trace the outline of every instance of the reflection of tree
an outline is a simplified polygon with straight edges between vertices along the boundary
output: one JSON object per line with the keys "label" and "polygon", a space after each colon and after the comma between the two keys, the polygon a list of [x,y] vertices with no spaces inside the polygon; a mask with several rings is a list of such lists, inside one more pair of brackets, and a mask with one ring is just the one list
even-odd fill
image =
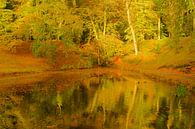
{"label": "reflection of tree", "polygon": [[[80,113],[85,110],[88,104],[88,89],[83,86],[80,85],[80,83],[76,83],[70,88],[66,88],[66,90],[62,91],[57,89],[57,83],[52,81],[50,81],[49,85],[47,84],[39,84],[40,87],[36,87],[32,92],[25,93],[23,101],[21,103],[21,108],[24,109],[22,112],[28,115],[34,124],[34,126],[32,127],[43,128],[48,123],[52,124],[50,125],[55,125],[62,124],[62,120],[61,123],[56,123],[56,121],[60,121],[63,115],[67,114],[68,115],[72,116],[76,114]],[[41,88],[45,87],[43,86],[47,86],[47,89],[42,90]],[[58,116],[60,113],[60,117]]]}
{"label": "reflection of tree", "polygon": [[56,110],[57,114],[61,115],[62,101],[62,97],[59,91],[57,91],[56,103],[57,105]]}
{"label": "reflection of tree", "polygon": [[195,122],[195,117],[194,110],[195,108],[192,108],[191,111],[190,116],[190,120],[188,126],[189,129],[192,129],[193,123],[194,120]]}
{"label": "reflection of tree", "polygon": [[174,98],[172,95],[169,99],[169,112],[167,124],[167,128],[170,129],[171,129],[172,123],[173,125],[173,120],[174,118],[172,113],[174,109],[173,107],[174,105]]}
{"label": "reflection of tree", "polygon": [[124,87],[125,83],[121,83],[121,82],[117,80],[112,78],[110,79],[105,78],[101,78],[101,84],[100,84],[98,89],[95,92],[93,96],[93,98],[88,108],[88,111],[93,114],[93,116],[95,119],[96,123],[98,123],[98,128],[113,128],[111,129],[117,128],[119,129],[119,125],[121,121],[119,121],[120,114],[121,116],[125,112],[124,109],[125,104],[124,99],[124,92],[126,91],[126,87]]}
{"label": "reflection of tree", "polygon": [[129,93],[129,95],[126,95],[126,100],[128,100],[127,107],[126,123],[125,123],[126,128],[131,129],[129,128],[134,129],[149,128],[150,123],[153,116],[151,113],[151,111],[155,105],[152,105],[155,99],[154,100],[154,95],[155,93],[151,87],[146,87],[145,83],[138,81],[136,81],[134,87],[128,90],[126,94]]}
{"label": "reflection of tree", "polygon": [[24,112],[30,116],[34,119],[38,121],[42,120],[48,116],[50,115],[54,115],[55,113],[55,105],[53,103],[53,99],[56,95],[55,86],[56,88],[55,82],[52,80],[50,85],[48,85],[49,89],[48,91],[42,90],[44,91],[41,91],[41,87],[42,87],[46,84],[41,83],[35,84],[34,87],[35,87],[32,92],[28,92],[24,94],[24,98],[21,104],[21,108],[26,110],[22,111]]}
{"label": "reflection of tree", "polygon": [[86,88],[83,86],[78,86],[77,88],[73,90],[72,96],[70,100],[71,111],[74,112],[86,110],[84,109],[87,108],[88,102],[88,93],[87,88]]}
{"label": "reflection of tree", "polygon": [[[62,83],[58,89],[59,83],[55,81],[49,81],[45,83],[39,83],[33,86],[36,87],[32,91],[19,94],[19,93],[13,95],[6,99],[7,103],[3,105],[4,102],[0,101],[1,106],[0,107],[0,118],[0,129],[3,124],[3,121],[13,122],[17,121],[21,126],[19,127],[30,127],[34,128],[59,127],[66,125],[68,127],[73,125],[73,128],[93,128],[120,129],[124,129],[125,127],[129,129],[140,129],[144,128],[148,129],[152,126],[156,129],[194,129],[194,103],[192,102],[193,98],[187,97],[183,98],[179,98],[169,92],[169,90],[162,89],[162,87],[158,87],[158,91],[154,89],[157,87],[150,87],[151,83],[148,84],[129,79],[130,80],[124,81],[111,78],[111,79],[104,78],[104,80],[98,81],[94,81],[102,84],[91,86],[91,80],[88,87],[79,82],[70,85],[72,87],[63,87]],[[4,106],[6,107],[6,113],[4,108]],[[56,110],[56,106],[60,109]],[[6,126],[10,128],[13,126]]]}
{"label": "reflection of tree", "polygon": [[87,107],[89,99],[88,96],[88,89],[83,86],[80,85],[80,84],[76,84],[70,88],[66,88],[62,93],[62,91],[56,92],[58,93],[54,96],[55,98],[54,102],[53,102],[56,107],[56,104],[59,108],[59,106],[61,107],[61,111],[62,115],[65,114],[69,114],[69,115],[80,112],[81,111],[85,110],[86,106]]}
{"label": "reflection of tree", "polygon": [[93,112],[96,105],[98,96],[98,92],[95,92],[95,94],[93,98],[92,103],[90,109],[91,114]]}
{"label": "reflection of tree", "polygon": [[116,104],[115,111],[121,114],[125,113],[124,112],[125,104],[125,98],[123,97],[125,97],[124,93],[121,93],[121,94],[117,103]]}
{"label": "reflection of tree", "polygon": [[163,97],[161,101],[159,110],[157,118],[155,124],[156,129],[167,129],[168,114],[168,109],[169,111],[166,98]]}
{"label": "reflection of tree", "polygon": [[133,94],[132,98],[131,103],[129,103],[128,107],[128,111],[126,119],[126,129],[128,129],[129,122],[129,118],[133,108],[134,107],[135,99],[137,91],[137,82],[135,82]]}
{"label": "reflection of tree", "polygon": [[175,97],[172,97],[170,101],[172,101],[171,104],[173,106],[169,106],[173,109],[170,109],[170,111],[169,118],[172,123],[168,124],[168,129],[172,129],[170,128],[177,129],[191,129],[193,128],[193,124],[192,124],[194,120],[193,115],[194,117],[194,106],[190,98],[191,97],[184,96],[186,97],[180,98],[182,97],[173,96]]}

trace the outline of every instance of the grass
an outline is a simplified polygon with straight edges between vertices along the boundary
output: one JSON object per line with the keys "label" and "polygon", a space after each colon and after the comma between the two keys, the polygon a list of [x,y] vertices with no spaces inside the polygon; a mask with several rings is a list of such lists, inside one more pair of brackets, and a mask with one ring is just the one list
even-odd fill
{"label": "grass", "polygon": [[162,46],[162,51],[159,55],[159,56],[156,61],[156,63],[160,66],[165,66],[173,68],[175,68],[179,66],[183,66],[187,64],[190,64],[195,61],[195,47],[192,47],[192,39],[189,37],[185,38],[182,38],[180,42],[178,43],[179,47],[178,49],[171,48],[169,47],[169,43],[165,43],[163,47]]}
{"label": "grass", "polygon": [[193,46],[192,45],[192,39],[191,37],[187,37],[185,38],[181,38],[181,40],[178,44],[178,49],[172,46],[174,45],[171,41],[171,40],[167,38],[165,39],[159,40],[155,40],[145,41],[140,44],[139,53],[139,55],[138,56],[130,55],[126,60],[131,64],[135,64],[139,65],[143,67],[154,68],[159,68],[163,67],[170,68],[177,68],[181,66],[185,66],[189,64],[190,65],[194,65],[193,62],[195,62],[195,47]]}
{"label": "grass", "polygon": [[128,55],[127,57],[123,58],[123,62],[126,63],[123,67],[127,70],[129,70],[137,72],[145,75],[156,80],[163,81],[176,85],[175,84],[181,83],[186,84],[190,88],[195,86],[195,46],[192,41],[192,37],[184,37],[186,38],[181,38],[179,43],[177,44],[178,48],[173,47],[173,41],[172,43],[170,39],[155,40],[145,41],[141,43],[140,44],[139,52],[138,56],[133,55]]}

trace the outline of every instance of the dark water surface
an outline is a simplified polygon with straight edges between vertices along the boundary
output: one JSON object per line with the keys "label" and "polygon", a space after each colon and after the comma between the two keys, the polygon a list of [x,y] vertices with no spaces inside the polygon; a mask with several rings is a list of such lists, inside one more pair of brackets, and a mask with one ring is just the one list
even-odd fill
{"label": "dark water surface", "polygon": [[189,92],[184,87],[176,87],[161,83],[139,78],[134,78],[130,76],[125,76],[115,77],[108,75],[96,76],[98,75],[82,76],[75,78],[74,74],[69,75],[54,75],[42,81],[35,82],[31,84],[24,84],[28,88],[24,90],[19,89],[3,91],[0,92],[0,129],[195,129],[195,99],[193,93]]}

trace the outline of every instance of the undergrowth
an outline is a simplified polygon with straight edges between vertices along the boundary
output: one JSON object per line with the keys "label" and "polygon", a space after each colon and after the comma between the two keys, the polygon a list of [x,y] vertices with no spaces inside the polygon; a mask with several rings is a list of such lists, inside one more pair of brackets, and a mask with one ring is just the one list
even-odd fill
{"label": "undergrowth", "polygon": [[50,64],[54,64],[56,59],[57,50],[57,46],[54,44],[47,42],[46,42],[37,41],[33,42],[31,47],[32,51],[32,54],[37,57],[46,57],[48,59],[48,63]]}

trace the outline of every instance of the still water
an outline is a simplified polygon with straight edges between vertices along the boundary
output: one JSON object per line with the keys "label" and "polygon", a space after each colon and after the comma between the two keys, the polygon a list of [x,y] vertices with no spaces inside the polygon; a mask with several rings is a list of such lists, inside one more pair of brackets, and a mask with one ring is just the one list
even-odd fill
{"label": "still water", "polygon": [[73,74],[69,75],[61,75],[56,74],[44,80],[24,85],[20,83],[21,87],[28,87],[22,90],[20,89],[1,91],[0,94],[0,129],[195,129],[195,98],[193,93],[189,92],[184,88],[180,87],[180,88],[157,82],[152,81],[142,78],[137,78],[129,76],[124,76],[116,77],[108,75],[100,75],[81,76],[79,77]]}

